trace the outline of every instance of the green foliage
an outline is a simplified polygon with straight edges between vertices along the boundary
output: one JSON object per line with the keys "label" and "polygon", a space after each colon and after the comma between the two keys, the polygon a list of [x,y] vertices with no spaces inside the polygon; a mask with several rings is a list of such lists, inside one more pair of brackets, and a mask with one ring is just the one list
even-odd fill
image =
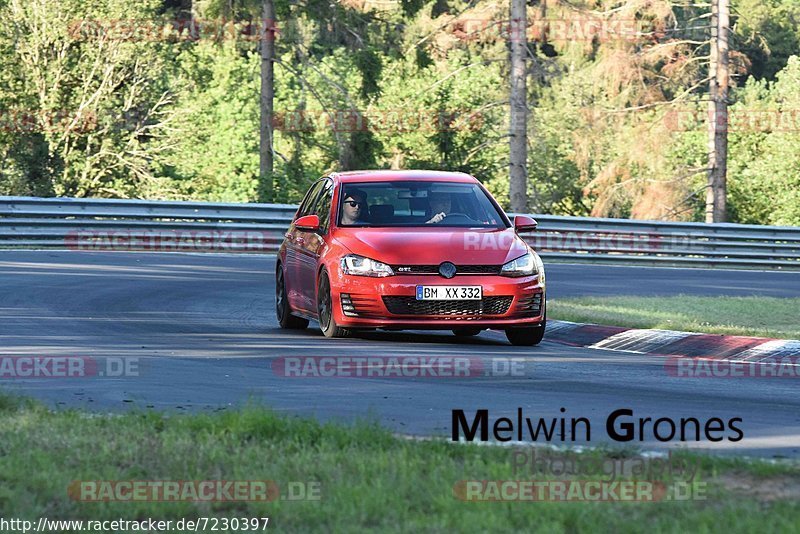
{"label": "green foliage", "polygon": [[359,50],[355,55],[355,65],[361,74],[362,79],[360,90],[360,95],[364,100],[368,100],[371,96],[376,95],[379,91],[379,83],[381,75],[382,65],[381,58],[372,49]]}
{"label": "green foliage", "polygon": [[738,0],[734,5],[734,46],[747,57],[752,67],[749,73],[756,78],[772,80],[787,64],[790,57],[800,52],[800,6],[797,2],[780,0]]}
{"label": "green foliage", "polygon": [[[257,404],[217,412],[167,415],[140,410],[114,414],[88,414],[72,410],[53,410],[33,401],[0,395],[0,474],[0,507],[10,515],[26,518],[49,517],[89,521],[145,520],[149,518],[176,522],[184,518],[212,518],[208,526],[232,518],[270,518],[269,529],[278,524],[282,532],[504,532],[636,532],[645,524],[650,532],[794,532],[800,516],[795,489],[800,478],[797,461],[758,460],[676,451],[672,458],[692,468],[691,474],[664,468],[664,461],[648,465],[648,457],[631,448],[611,447],[549,450],[543,447],[536,449],[536,462],[520,467],[518,454],[530,452],[530,448],[489,446],[396,436],[370,419],[344,425],[279,415]],[[76,481],[149,481],[271,481],[279,491],[277,498],[210,502],[206,499],[156,502],[119,491],[120,498],[91,502],[75,498]],[[582,485],[588,480],[609,482],[611,502],[580,501],[581,492],[567,494],[572,502],[536,502],[536,493],[528,493],[528,502],[471,502],[463,500],[465,481],[532,480],[541,481],[573,481]],[[700,497],[676,502],[630,502],[635,493],[617,487],[617,482],[633,482],[644,468],[650,481],[670,490],[669,494]],[[481,493],[490,500],[499,494],[496,489]],[[293,486],[305,483],[305,492],[290,491]]]}
{"label": "green foliage", "polygon": [[[751,78],[746,86],[736,91],[738,100],[730,109],[730,124],[728,174],[728,202],[730,221],[751,224],[800,225],[800,115],[797,110],[800,105],[800,57],[788,58],[787,65],[777,76],[775,82],[759,81]],[[670,162],[674,167],[679,162],[702,167],[705,161],[707,146],[706,124],[699,122],[679,134],[671,148]],[[695,220],[702,220],[704,198],[702,194],[695,199],[693,213]],[[693,187],[700,192],[705,180],[705,173],[694,176]],[[704,116],[701,110],[697,116]]]}
{"label": "green foliage", "polygon": [[[145,0],[134,4],[120,0],[0,0],[0,114],[11,127],[0,128],[0,194],[172,198],[243,202],[259,200],[260,50],[258,41],[242,33],[263,16],[260,0]],[[276,42],[273,201],[298,202],[311,182],[327,171],[366,168],[429,168],[469,172],[482,180],[504,205],[508,206],[508,50],[503,22],[508,16],[508,3],[458,0],[345,0],[278,0],[275,7],[279,30]],[[600,0],[582,0],[565,4],[529,3],[529,16],[581,24],[605,10],[610,22],[637,20],[645,31],[636,38],[609,34],[590,39],[559,34],[558,23],[529,46],[529,190],[532,209],[541,213],[702,220],[707,140],[704,115],[708,48],[707,7],[663,0],[618,2],[612,11]],[[734,0],[733,64],[737,74],[731,95],[734,115],[759,110],[792,113],[799,108],[800,5],[791,0]],[[729,203],[732,221],[798,225],[799,128],[736,129],[730,136]],[[86,34],[99,21],[135,21],[164,31],[132,39]],[[236,22],[238,30],[192,40],[170,28],[194,15],[204,25]],[[692,114],[698,113],[675,129],[670,113]]]}
{"label": "green foliage", "polygon": [[425,0],[400,0],[404,16],[408,18],[412,18],[422,9],[425,4]]}
{"label": "green foliage", "polygon": [[256,197],[256,180],[259,170],[259,77],[260,57],[254,52],[240,49],[235,42],[228,41],[220,45],[202,42],[184,50],[178,59],[181,69],[181,91],[177,102],[180,112],[171,135],[174,147],[167,162],[169,171],[181,194],[189,198],[202,198],[215,201],[238,202],[254,201]]}
{"label": "green foliage", "polygon": [[747,297],[676,295],[652,297],[624,296],[608,297],[588,297],[552,300],[548,302],[548,315],[559,320],[588,323],[614,325],[642,329],[657,329],[784,339],[797,339],[800,335],[796,317],[800,299],[795,298]]}
{"label": "green foliage", "polygon": [[788,60],[786,68],[779,73],[776,82],[767,85],[753,83],[747,88],[752,93],[761,87],[763,95],[760,99],[747,100],[733,108],[733,118],[739,112],[739,124],[752,130],[743,135],[734,135],[734,149],[731,156],[736,169],[735,180],[731,181],[730,199],[739,221],[751,223],[800,226],[800,112],[800,57],[794,56]]}
{"label": "green foliage", "polygon": [[[15,125],[5,150],[12,158],[11,172],[1,174],[0,187],[8,192],[47,191],[70,196],[127,196],[158,194],[166,184],[155,172],[155,162],[159,150],[163,149],[160,136],[169,112],[166,107],[169,102],[167,49],[134,39],[108,38],[95,28],[112,27],[115,32],[126,31],[116,22],[152,18],[160,2],[152,0],[131,4],[121,1],[93,2],[38,0],[11,0],[0,13],[0,46],[8,53],[3,78],[11,89],[2,93],[2,107],[12,115],[31,117],[33,135],[26,135]],[[31,167],[25,162],[46,153],[45,164]],[[41,184],[46,169],[50,184]]]}

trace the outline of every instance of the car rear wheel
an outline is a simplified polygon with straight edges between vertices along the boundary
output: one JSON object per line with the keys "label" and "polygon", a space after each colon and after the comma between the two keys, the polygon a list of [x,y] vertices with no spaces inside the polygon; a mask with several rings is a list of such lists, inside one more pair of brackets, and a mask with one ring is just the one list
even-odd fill
{"label": "car rear wheel", "polygon": [[457,328],[452,330],[453,334],[458,337],[469,337],[478,335],[483,329],[472,327],[463,327]]}
{"label": "car rear wheel", "polygon": [[292,315],[287,296],[283,271],[279,264],[276,273],[276,313],[280,327],[286,329],[304,329],[309,325],[309,320]]}
{"label": "car rear wheel", "polygon": [[318,317],[321,330],[324,335],[329,338],[337,338],[348,337],[351,333],[349,330],[339,327],[336,323],[334,318],[330,282],[327,272],[323,270],[319,278],[317,298],[318,304]]}
{"label": "car rear wheel", "polygon": [[519,346],[531,346],[538,345],[543,339],[545,331],[545,323],[538,327],[510,328],[505,330],[506,336],[508,340],[512,345]]}

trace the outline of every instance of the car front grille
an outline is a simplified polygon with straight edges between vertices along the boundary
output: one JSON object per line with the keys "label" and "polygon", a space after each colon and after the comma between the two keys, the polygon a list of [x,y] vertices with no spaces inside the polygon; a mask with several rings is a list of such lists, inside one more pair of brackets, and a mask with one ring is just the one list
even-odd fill
{"label": "car front grille", "polygon": [[[439,275],[439,265],[393,265],[392,268],[396,275]],[[476,274],[499,275],[502,265],[460,265],[456,267],[457,271],[457,275]]]}
{"label": "car front grille", "polygon": [[485,297],[481,300],[461,301],[454,300],[438,301],[419,301],[413,296],[383,296],[384,303],[389,312],[396,315],[434,315],[457,316],[468,316],[501,315],[507,312],[513,300],[513,296],[495,296]]}

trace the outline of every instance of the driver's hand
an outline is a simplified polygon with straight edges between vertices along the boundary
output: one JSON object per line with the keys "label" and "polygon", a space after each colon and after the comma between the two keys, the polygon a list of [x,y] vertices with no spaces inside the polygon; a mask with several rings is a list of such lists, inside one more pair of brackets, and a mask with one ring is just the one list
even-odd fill
{"label": "driver's hand", "polygon": [[447,216],[444,212],[440,212],[432,217],[431,219],[426,222],[426,224],[442,222],[441,221]]}

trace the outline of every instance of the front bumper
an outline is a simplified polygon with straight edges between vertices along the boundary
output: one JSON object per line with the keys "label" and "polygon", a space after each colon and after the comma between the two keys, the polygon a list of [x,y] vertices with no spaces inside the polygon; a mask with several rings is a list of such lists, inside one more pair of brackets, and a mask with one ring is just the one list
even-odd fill
{"label": "front bumper", "polygon": [[[492,275],[459,275],[451,279],[445,279],[437,275],[399,275],[382,278],[375,278],[345,275],[339,271],[337,280],[331,280],[335,319],[339,326],[353,328],[376,328],[451,329],[465,326],[490,328],[536,326],[544,322],[545,306],[545,287],[539,283],[539,276],[515,278]],[[417,285],[448,285],[483,286],[483,301],[438,301],[434,304],[417,302],[415,298]],[[347,310],[342,309],[343,298]]]}

